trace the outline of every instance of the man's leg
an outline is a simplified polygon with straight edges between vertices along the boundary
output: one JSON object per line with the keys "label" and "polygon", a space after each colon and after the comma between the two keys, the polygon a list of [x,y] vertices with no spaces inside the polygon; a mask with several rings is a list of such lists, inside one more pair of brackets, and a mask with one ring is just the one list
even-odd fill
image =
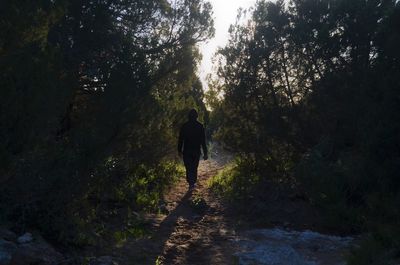
{"label": "man's leg", "polygon": [[186,179],[189,185],[192,185],[192,167],[191,156],[188,154],[184,154],[183,157],[185,167],[186,171]]}
{"label": "man's leg", "polygon": [[186,177],[187,181],[191,187],[194,185],[197,179],[197,169],[199,162],[199,156],[198,156],[194,154],[184,154],[184,156],[183,157],[186,170]]}
{"label": "man's leg", "polygon": [[200,157],[199,155],[195,155],[194,154],[193,159],[193,186],[197,181],[198,174],[197,174]]}

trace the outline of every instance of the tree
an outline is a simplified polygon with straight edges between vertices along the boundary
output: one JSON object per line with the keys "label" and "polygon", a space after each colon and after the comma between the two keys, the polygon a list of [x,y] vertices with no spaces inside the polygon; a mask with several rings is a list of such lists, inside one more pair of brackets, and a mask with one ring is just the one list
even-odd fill
{"label": "tree", "polygon": [[[41,228],[49,234],[62,231],[71,233],[78,223],[75,219],[77,214],[90,216],[90,209],[86,212],[80,210],[84,201],[102,197],[115,196],[127,182],[142,178],[137,174],[144,174],[149,186],[130,189],[136,193],[151,192],[160,192],[167,183],[164,178],[154,180],[152,173],[175,148],[174,129],[171,125],[183,121],[180,116],[171,115],[172,110],[189,108],[196,104],[202,107],[200,88],[191,90],[196,83],[195,70],[199,56],[195,47],[197,43],[210,37],[213,33],[210,4],[199,0],[169,2],[164,0],[146,1],[136,0],[58,1],[15,1],[3,4],[1,9],[0,64],[3,70],[0,79],[1,90],[0,113],[0,135],[3,140],[0,144],[0,156],[2,163],[0,168],[2,192],[1,205],[6,215],[24,226],[29,225]],[[185,99],[183,103],[178,102],[183,94]]]}
{"label": "tree", "polygon": [[[291,179],[293,184],[300,185],[312,202],[318,206],[329,218],[328,226],[355,231],[361,230],[378,231],[382,223],[396,234],[395,224],[400,216],[388,208],[382,209],[379,205],[383,202],[394,210],[400,190],[400,183],[393,169],[399,167],[399,139],[394,136],[400,133],[398,90],[399,86],[399,50],[399,23],[400,5],[397,1],[293,0],[288,3],[259,1],[246,21],[245,12],[240,13],[238,22],[231,27],[229,44],[219,51],[219,75],[223,97],[218,108],[223,111],[219,134],[222,141],[254,165],[252,174],[253,188],[248,189],[247,203],[255,194],[263,194],[263,189],[275,178]],[[398,249],[398,240],[393,236],[378,234],[382,250],[389,246]],[[238,182],[244,180],[237,173]],[[255,198],[262,202],[262,195]]]}

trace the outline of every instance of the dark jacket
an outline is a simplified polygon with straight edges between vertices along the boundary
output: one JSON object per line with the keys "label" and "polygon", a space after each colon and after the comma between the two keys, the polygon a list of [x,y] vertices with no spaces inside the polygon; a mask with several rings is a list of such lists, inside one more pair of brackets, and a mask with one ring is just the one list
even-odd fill
{"label": "dark jacket", "polygon": [[205,132],[204,127],[201,123],[196,120],[190,120],[184,124],[181,128],[179,135],[178,146],[178,152],[182,152],[183,147],[183,153],[197,154],[200,155],[200,148],[202,147],[203,151],[203,155],[207,155],[207,149],[205,137]]}

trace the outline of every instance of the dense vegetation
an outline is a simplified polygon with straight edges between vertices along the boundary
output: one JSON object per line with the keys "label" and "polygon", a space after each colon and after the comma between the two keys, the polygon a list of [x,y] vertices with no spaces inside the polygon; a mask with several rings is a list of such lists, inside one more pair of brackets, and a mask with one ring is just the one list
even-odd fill
{"label": "dense vegetation", "polygon": [[179,124],[185,120],[188,109],[196,107],[204,114],[203,94],[201,84],[195,73],[200,56],[195,44],[213,36],[213,22],[211,16],[211,5],[201,0],[179,0],[172,3],[165,0],[95,0],[16,1],[2,1],[0,11],[0,162],[0,219],[18,230],[37,228],[46,236],[63,243],[90,243],[92,235],[99,235],[104,228],[101,222],[103,217],[115,213],[114,209],[127,208],[125,217],[134,216],[131,211],[156,210],[163,190],[182,172],[170,159],[175,150],[175,140]]}
{"label": "dense vegetation", "polygon": [[[106,237],[108,232],[103,222],[117,215],[124,229],[110,232],[118,240],[130,233],[137,236],[143,232],[136,227],[138,211],[157,211],[163,191],[183,172],[174,162],[177,129],[186,117],[187,110],[194,107],[200,110],[201,119],[208,120],[201,83],[196,75],[197,64],[201,56],[196,45],[214,35],[211,5],[203,0],[53,0],[21,1],[1,1],[0,13],[0,222],[20,231],[37,228],[45,237],[66,244],[87,244]],[[231,27],[229,44],[217,53],[219,68],[205,97],[212,111],[209,131],[229,149],[238,155],[235,163],[215,178],[211,184],[238,205],[238,209],[262,216],[265,195],[272,185],[284,185],[302,192],[308,201],[320,210],[328,229],[349,233],[365,233],[364,241],[349,259],[351,264],[389,264],[400,257],[400,182],[398,170],[400,162],[400,2],[395,0],[279,0],[275,2],[259,1],[252,10],[239,12],[237,23]]]}
{"label": "dense vegetation", "polygon": [[229,44],[218,52],[219,70],[208,94],[210,106],[214,109],[211,124],[218,128],[218,136],[225,145],[239,154],[238,162],[227,172],[215,179],[213,185],[235,201],[245,203],[243,208],[255,210],[248,205],[262,202],[270,184],[279,181],[300,187],[310,201],[324,213],[326,226],[338,230],[350,232],[368,232],[368,238],[361,244],[362,248],[351,257],[351,264],[387,264],[400,256],[400,232],[399,228],[400,182],[398,170],[400,166],[400,48],[400,2],[393,0],[293,0],[288,3],[259,1],[253,9],[239,14],[237,23],[231,27]]}

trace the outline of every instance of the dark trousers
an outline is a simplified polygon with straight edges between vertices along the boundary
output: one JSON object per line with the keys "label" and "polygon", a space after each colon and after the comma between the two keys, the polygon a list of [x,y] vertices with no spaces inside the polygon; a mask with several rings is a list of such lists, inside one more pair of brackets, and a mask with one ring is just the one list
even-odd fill
{"label": "dark trousers", "polygon": [[187,182],[191,185],[195,184],[197,180],[197,169],[199,164],[200,154],[192,153],[184,153],[183,156],[184,163],[186,170],[186,176]]}

